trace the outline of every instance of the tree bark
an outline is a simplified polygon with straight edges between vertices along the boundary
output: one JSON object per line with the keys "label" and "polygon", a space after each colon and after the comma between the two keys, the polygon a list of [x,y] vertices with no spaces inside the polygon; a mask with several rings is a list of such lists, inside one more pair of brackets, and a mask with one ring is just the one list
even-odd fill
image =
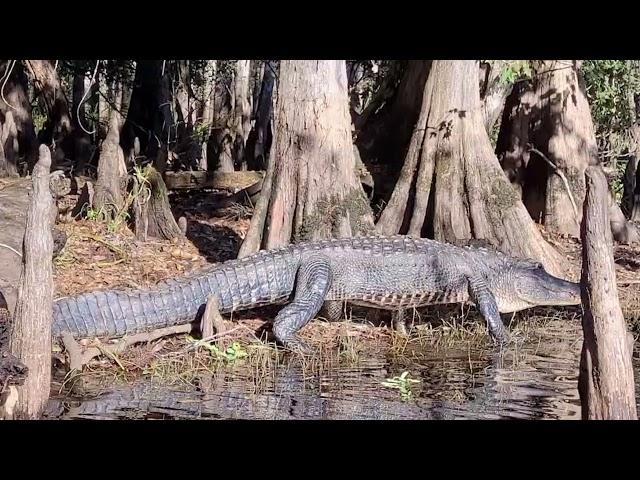
{"label": "tree bark", "polygon": [[[410,73],[403,62],[399,61],[395,61],[383,79],[381,85],[361,112],[357,112],[354,108],[350,109],[355,129],[359,133],[368,129],[369,121],[376,118],[394,104],[393,99],[402,92],[406,90],[406,86],[400,89],[398,85],[403,78],[405,82],[412,78],[411,75],[419,74],[417,78],[418,87],[414,90],[421,95],[423,85],[426,78],[419,76],[420,68],[414,69],[416,67],[421,67],[426,65],[430,62],[421,61],[417,62],[409,62],[409,67],[413,68]],[[419,109],[414,105],[413,110],[416,117]]]}
{"label": "tree bark", "polygon": [[175,65],[177,80],[175,87],[175,102],[177,117],[177,122],[179,122],[178,131],[183,129],[188,130],[192,124],[191,105],[189,91],[190,78],[189,77],[189,60],[175,60]]}
{"label": "tree bark", "polygon": [[94,202],[96,209],[100,212],[104,221],[111,221],[119,214],[124,205],[124,196],[126,189],[126,180],[127,172],[125,162],[124,153],[120,145],[120,131],[123,120],[119,111],[122,105],[123,93],[123,87],[121,83],[115,82],[113,90],[113,103],[115,107],[111,109],[109,116],[109,124],[106,137],[101,145],[97,176],[97,181],[95,187]]}
{"label": "tree bark", "polygon": [[224,78],[220,78],[214,85],[212,96],[212,125],[207,142],[207,158],[208,170],[219,172],[231,172],[235,170],[234,164],[233,149],[234,140],[233,131],[234,96],[232,90],[234,84],[228,85]]}
{"label": "tree bark", "polygon": [[608,188],[605,176],[600,168],[592,166],[586,170],[586,200],[584,205],[581,235],[583,249],[582,284],[583,324],[584,338],[581,359],[579,383],[583,419],[637,419],[634,377],[632,363],[633,337],[627,330],[619,303],[616,287],[615,263],[613,259],[611,231],[608,218]]}
{"label": "tree bark", "polygon": [[246,144],[251,128],[252,97],[250,89],[251,79],[251,60],[238,60],[234,80],[234,100],[233,119],[234,141],[233,147],[235,164],[240,166],[240,170],[247,170],[247,161],[245,153]]}
{"label": "tree bark", "polygon": [[616,202],[611,192],[608,193],[608,198],[610,225],[613,237],[616,242],[623,244],[632,244],[640,242],[640,234],[634,224],[628,221],[624,215],[620,207]]}
{"label": "tree bark", "polygon": [[183,237],[183,233],[177,223],[171,211],[170,205],[167,193],[167,189],[160,173],[151,166],[147,166],[146,177],[149,183],[150,195],[138,195],[135,200],[135,224],[136,236],[138,239],[145,240],[149,237],[165,239],[170,240]]}
{"label": "tree bark", "polygon": [[532,124],[538,117],[538,98],[531,82],[523,81],[516,84],[507,98],[496,147],[496,153],[503,169],[514,188],[520,196],[531,217],[537,222],[542,223],[544,214],[547,167],[541,158],[530,162],[530,154],[529,147]]}
{"label": "tree bark", "polygon": [[74,155],[76,170],[80,174],[84,173],[85,166],[91,159],[91,137],[89,133],[91,127],[89,124],[87,116],[87,105],[88,91],[90,88],[90,78],[85,77],[86,72],[79,72],[74,75],[72,97],[73,109],[72,113],[74,134]]}
{"label": "tree bark", "polygon": [[272,194],[273,179],[275,168],[275,161],[269,161],[261,192],[256,203],[251,220],[249,229],[240,247],[238,254],[239,259],[257,252],[262,246],[265,229],[266,220]]}
{"label": "tree bark", "polygon": [[171,71],[172,65],[171,61],[155,60],[142,60],[136,62],[134,85],[131,94],[127,116],[123,129],[129,140],[138,138],[140,142],[140,149],[148,159],[152,160],[159,171],[164,172],[169,161],[173,159],[176,142],[176,124],[172,109],[173,99],[171,89]]}
{"label": "tree bark", "polygon": [[[270,160],[258,208],[266,204],[265,219],[254,215],[246,242],[268,248],[285,245],[292,241],[323,238],[342,237],[372,232],[373,218],[363,190],[355,171],[355,159],[353,153],[348,105],[346,70],[344,61],[307,61],[281,61],[272,161]],[[259,228],[264,220],[264,229]]]}
{"label": "tree bark", "polygon": [[53,251],[52,226],[55,213],[55,207],[49,187],[49,176],[51,164],[51,156],[48,148],[43,144],[39,151],[39,160],[33,170],[33,191],[30,205],[28,210],[23,252],[24,269],[20,280],[13,329],[11,336],[11,352],[25,364],[29,371],[28,377],[24,384],[18,388],[18,408],[19,416],[32,419],[38,418],[42,412],[50,393],[51,371],[51,335],[53,291],[52,255]]}
{"label": "tree bark", "polygon": [[40,94],[48,114],[48,119],[40,143],[52,143],[55,147],[53,154],[53,166],[62,162],[67,158],[73,158],[73,143],[72,138],[73,126],[68,104],[61,85],[59,76],[52,62],[48,60],[26,60],[27,71],[30,77],[35,90]]}
{"label": "tree bark", "polygon": [[271,124],[273,108],[273,92],[275,81],[275,61],[266,61],[264,67],[262,80],[258,102],[256,116],[253,133],[254,140],[253,145],[253,165],[250,166],[254,169],[265,169],[267,164],[267,158],[271,144]]}
{"label": "tree bark", "polygon": [[[549,231],[578,237],[585,193],[584,172],[589,165],[600,165],[592,120],[578,61],[544,61],[534,62],[534,77],[531,87],[525,84],[515,90],[508,100],[498,141],[497,152],[510,180],[521,185],[522,198],[534,220],[543,222]],[[609,193],[609,201],[612,232],[616,241],[623,242],[637,241],[638,233],[632,225],[624,221],[619,207]],[[529,154],[531,146],[540,151],[543,157]],[[567,208],[573,200],[578,207],[577,219],[573,208]]]}
{"label": "tree bark", "polygon": [[176,115],[176,132],[177,136],[176,141],[177,145],[175,149],[176,156],[179,161],[173,166],[174,170],[181,168],[185,168],[191,170],[198,168],[201,162],[202,149],[200,144],[196,140],[194,136],[194,128],[197,121],[198,111],[198,105],[194,96],[191,74],[191,66],[188,60],[175,61],[175,65],[177,80],[173,86]]}
{"label": "tree bark", "polygon": [[214,103],[215,99],[216,74],[217,66],[216,60],[207,60],[205,64],[204,75],[203,96],[204,100],[199,111],[199,116],[202,120],[202,122],[207,128],[202,147],[202,153],[200,163],[200,169],[205,170],[209,170],[209,144],[215,116],[215,107]]}
{"label": "tree bark", "polygon": [[503,112],[506,100],[513,88],[513,85],[501,79],[501,73],[500,69],[492,67],[487,63],[480,69],[481,73],[481,95],[484,124],[487,133],[491,133],[496,122]]}
{"label": "tree bark", "polygon": [[[411,137],[411,133],[420,113],[425,84],[431,65],[431,61],[421,60],[408,62],[394,96],[381,107],[374,100],[356,120],[357,144],[365,162],[372,159],[391,166],[392,170],[399,171]],[[379,108],[378,114],[372,112],[372,108]]]}
{"label": "tree bark", "polygon": [[216,165],[215,171],[222,173],[235,171],[234,164],[233,146],[234,142],[233,137],[229,128],[224,126],[214,129],[210,138],[213,144],[214,157],[218,160],[213,164]]}
{"label": "tree bark", "polygon": [[551,273],[562,274],[561,257],[542,237],[530,218],[519,197],[502,171],[492,148],[485,128],[479,92],[477,61],[434,61],[425,86],[420,115],[412,135],[404,166],[390,200],[377,225],[378,231],[383,234],[408,233],[415,236],[430,235],[437,239],[450,242],[473,238],[483,239],[512,254],[539,260]]}
{"label": "tree bark", "polygon": [[97,132],[97,143],[105,139],[109,124],[110,108],[107,100],[109,97],[109,89],[104,72],[98,71],[97,75],[98,93],[98,119],[96,128]]}
{"label": "tree bark", "polygon": [[[571,187],[571,192],[577,205],[582,205],[585,194],[584,173],[588,165],[598,164],[598,154],[594,128],[586,95],[579,71],[579,63],[575,61],[556,61],[546,60],[534,63],[540,123],[539,128],[534,130],[534,142],[538,147],[566,177]],[[545,227],[552,231],[578,237],[581,218],[576,219],[572,210],[567,207],[571,200],[560,176],[547,166],[546,202],[544,217]]]}
{"label": "tree bark", "polygon": [[21,159],[25,161],[30,172],[37,159],[37,140],[32,118],[31,109],[27,91],[27,79],[20,61],[0,61],[0,73],[4,74],[0,79],[0,86],[2,95],[0,99],[0,176],[17,176],[19,172],[19,163]]}
{"label": "tree bark", "polygon": [[259,99],[261,92],[261,87],[263,82],[264,76],[264,70],[269,60],[264,61],[256,61],[252,62],[252,71],[253,69],[251,86],[250,88],[252,100],[252,106],[251,117],[253,121],[256,116],[259,103]]}
{"label": "tree bark", "polygon": [[621,205],[621,209],[626,217],[632,221],[640,223],[640,124],[640,95],[634,96],[635,117],[635,121],[631,128],[633,143],[631,147],[632,152],[626,166],[623,181],[624,190]]}
{"label": "tree bark", "polygon": [[626,217],[635,222],[640,222],[640,163],[638,153],[633,153],[630,158],[625,169],[624,182],[624,192],[622,202],[622,207]]}

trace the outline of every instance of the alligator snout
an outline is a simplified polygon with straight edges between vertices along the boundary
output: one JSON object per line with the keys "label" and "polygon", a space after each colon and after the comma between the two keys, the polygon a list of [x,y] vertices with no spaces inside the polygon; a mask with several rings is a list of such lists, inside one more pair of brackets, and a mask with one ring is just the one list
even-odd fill
{"label": "alligator snout", "polygon": [[528,275],[523,276],[520,288],[520,295],[524,297],[533,306],[549,306],[576,305],[581,303],[580,283],[576,283],[553,276],[542,269],[538,269]]}
{"label": "alligator snout", "polygon": [[538,306],[564,306],[577,305],[581,303],[581,297],[580,284],[550,275],[543,267],[538,268],[521,268],[515,269],[500,282],[500,291],[496,296],[500,306],[500,311],[504,313],[517,311]]}
{"label": "alligator snout", "polygon": [[548,278],[541,282],[541,287],[547,291],[547,295],[550,301],[555,303],[551,303],[548,305],[575,305],[581,303],[581,293],[580,284],[572,282],[547,274]]}

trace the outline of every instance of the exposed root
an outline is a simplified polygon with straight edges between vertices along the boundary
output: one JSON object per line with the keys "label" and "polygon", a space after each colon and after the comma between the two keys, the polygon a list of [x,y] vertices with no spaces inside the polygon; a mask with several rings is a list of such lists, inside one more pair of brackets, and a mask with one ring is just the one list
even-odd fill
{"label": "exposed root", "polygon": [[218,300],[215,295],[211,295],[208,299],[204,313],[201,322],[201,335],[203,339],[208,338],[214,338],[214,328],[215,330],[215,335],[217,338],[216,343],[219,343],[220,336],[223,336],[228,329],[218,309]]}

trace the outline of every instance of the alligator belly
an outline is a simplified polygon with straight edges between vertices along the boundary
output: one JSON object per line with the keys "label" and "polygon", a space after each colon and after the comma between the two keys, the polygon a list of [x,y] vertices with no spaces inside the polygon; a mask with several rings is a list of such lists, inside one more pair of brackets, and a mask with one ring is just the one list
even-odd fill
{"label": "alligator belly", "polygon": [[348,302],[359,306],[388,310],[392,310],[424,307],[431,305],[463,302],[467,300],[467,296],[462,293],[452,292],[426,292],[424,293],[411,295],[407,294],[389,294],[385,295],[379,294],[362,295],[357,298],[347,299]]}

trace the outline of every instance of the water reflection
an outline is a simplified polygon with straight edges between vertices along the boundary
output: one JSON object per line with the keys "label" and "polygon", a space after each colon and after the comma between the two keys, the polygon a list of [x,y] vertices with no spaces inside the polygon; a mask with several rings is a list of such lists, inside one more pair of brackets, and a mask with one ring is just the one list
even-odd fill
{"label": "water reflection", "polygon": [[[404,357],[397,357],[389,351],[365,351],[354,365],[337,360],[310,368],[294,358],[286,361],[266,376],[258,377],[248,368],[238,367],[220,372],[197,386],[170,387],[151,381],[139,381],[129,386],[115,386],[99,396],[81,399],[53,398],[49,409],[64,418],[91,418],[95,419],[134,418],[272,419],[580,419],[580,405],[577,387],[580,348],[582,342],[579,322],[568,326],[565,320],[547,322],[539,331],[528,332],[525,342],[501,354],[490,348],[462,344],[453,348],[416,349]],[[384,380],[406,371],[419,381],[410,400],[403,401],[398,391],[381,386]],[[640,374],[639,361],[635,358],[636,385]]]}

